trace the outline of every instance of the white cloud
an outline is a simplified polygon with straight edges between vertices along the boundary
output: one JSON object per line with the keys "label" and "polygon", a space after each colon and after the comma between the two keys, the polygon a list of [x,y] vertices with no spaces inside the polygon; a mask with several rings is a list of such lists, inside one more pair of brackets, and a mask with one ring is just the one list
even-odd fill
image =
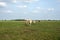
{"label": "white cloud", "polygon": [[41,12],[46,13],[53,13],[55,9],[53,8],[47,8],[49,9],[45,9]]}
{"label": "white cloud", "polygon": [[18,1],[16,0],[11,1],[14,3],[15,3]]}
{"label": "white cloud", "polygon": [[3,7],[8,5],[4,2],[0,2],[0,6],[4,6]]}
{"label": "white cloud", "polygon": [[24,14],[28,14],[28,12],[24,12]]}
{"label": "white cloud", "polygon": [[27,8],[27,5],[20,5],[18,6],[15,7],[22,8]]}
{"label": "white cloud", "polygon": [[39,10],[33,10],[32,13],[39,13]]}
{"label": "white cloud", "polygon": [[46,8],[36,7],[36,9],[31,12],[34,13],[45,13],[54,12],[55,9],[53,8],[47,8],[49,9]]}
{"label": "white cloud", "polygon": [[13,13],[13,11],[11,10],[1,10],[0,13]]}
{"label": "white cloud", "polygon": [[41,7],[36,7],[36,9],[41,9]]}
{"label": "white cloud", "polygon": [[7,13],[12,13],[14,11],[9,10],[7,10],[3,12]]}
{"label": "white cloud", "polygon": [[12,13],[12,11],[10,10],[6,11],[9,13]]}
{"label": "white cloud", "polygon": [[48,11],[54,11],[54,8],[48,8]]}
{"label": "white cloud", "polygon": [[26,8],[28,6],[25,5],[22,7]]}
{"label": "white cloud", "polygon": [[29,2],[30,3],[39,1],[37,0],[27,0],[24,2]]}
{"label": "white cloud", "polygon": [[16,1],[26,2],[30,3],[40,1],[38,0],[18,0]]}

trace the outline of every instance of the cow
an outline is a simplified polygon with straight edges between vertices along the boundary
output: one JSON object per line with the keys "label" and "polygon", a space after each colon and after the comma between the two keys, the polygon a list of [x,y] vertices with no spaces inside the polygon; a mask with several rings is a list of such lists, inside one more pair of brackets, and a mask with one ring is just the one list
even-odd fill
{"label": "cow", "polygon": [[32,20],[30,19],[26,19],[25,23],[31,25],[32,24]]}
{"label": "cow", "polygon": [[29,19],[25,19],[25,23],[26,25],[30,25],[31,27],[31,25],[36,23],[36,21],[34,20]]}

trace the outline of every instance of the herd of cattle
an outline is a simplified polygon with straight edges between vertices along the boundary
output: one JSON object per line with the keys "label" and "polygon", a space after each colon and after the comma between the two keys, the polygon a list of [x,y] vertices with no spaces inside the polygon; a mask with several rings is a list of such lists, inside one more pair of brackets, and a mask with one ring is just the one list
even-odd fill
{"label": "herd of cattle", "polygon": [[[29,19],[26,19],[25,22],[26,25],[31,25],[33,22],[34,24],[38,22],[38,21]],[[39,22],[40,22],[41,21],[39,21]]]}

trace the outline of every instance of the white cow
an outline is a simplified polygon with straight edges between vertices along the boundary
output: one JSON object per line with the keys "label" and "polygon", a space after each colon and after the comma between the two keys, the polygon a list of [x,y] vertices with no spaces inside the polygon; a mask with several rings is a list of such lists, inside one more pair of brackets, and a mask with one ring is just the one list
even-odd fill
{"label": "white cow", "polygon": [[26,24],[30,24],[31,25],[32,24],[32,20],[30,19],[26,19]]}
{"label": "white cow", "polygon": [[25,24],[27,25],[31,25],[33,21],[34,20],[28,19],[26,19]]}
{"label": "white cow", "polygon": [[37,22],[34,20],[28,19],[24,19],[26,20],[25,23],[26,25],[30,25],[31,27],[32,23],[35,24]]}

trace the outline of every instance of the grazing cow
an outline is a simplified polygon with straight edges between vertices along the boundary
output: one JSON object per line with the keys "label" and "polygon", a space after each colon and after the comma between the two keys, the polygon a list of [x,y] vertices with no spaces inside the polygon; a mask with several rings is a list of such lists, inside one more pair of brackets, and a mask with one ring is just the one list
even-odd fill
{"label": "grazing cow", "polygon": [[26,19],[25,23],[26,25],[30,25],[31,27],[31,25],[36,23],[36,20]]}
{"label": "grazing cow", "polygon": [[27,25],[31,25],[33,21],[30,19],[26,19],[25,24]]}

